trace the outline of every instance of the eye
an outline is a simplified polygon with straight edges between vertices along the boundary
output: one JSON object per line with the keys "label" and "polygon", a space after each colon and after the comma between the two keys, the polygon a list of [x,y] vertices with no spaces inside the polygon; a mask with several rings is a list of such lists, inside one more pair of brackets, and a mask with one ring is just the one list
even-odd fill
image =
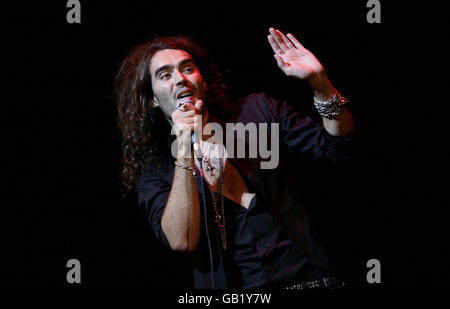
{"label": "eye", "polygon": [[191,73],[195,70],[191,67],[187,67],[185,68],[184,68],[183,72],[186,73]]}
{"label": "eye", "polygon": [[171,74],[169,73],[164,73],[160,74],[160,79],[163,80],[168,80],[171,76]]}

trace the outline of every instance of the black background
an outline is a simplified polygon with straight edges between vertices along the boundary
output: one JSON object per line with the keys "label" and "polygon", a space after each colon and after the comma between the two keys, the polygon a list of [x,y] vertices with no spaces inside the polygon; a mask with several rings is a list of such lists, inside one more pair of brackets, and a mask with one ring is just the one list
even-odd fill
{"label": "black background", "polygon": [[1,281],[4,286],[73,286],[66,282],[66,262],[73,258],[79,259],[82,267],[82,287],[183,287],[191,285],[189,263],[184,256],[171,253],[155,240],[133,193],[120,202],[121,190],[119,178],[121,155],[113,93],[113,80],[121,61],[132,46],[154,35],[185,33],[193,36],[206,46],[223,73],[231,94],[236,97],[261,90],[276,98],[300,98],[298,109],[317,117],[312,107],[311,94],[304,83],[286,78],[277,67],[266,37],[270,26],[295,35],[323,64],[333,85],[351,100],[350,108],[356,120],[360,142],[358,155],[354,162],[330,170],[310,171],[313,182],[306,183],[311,200],[318,204],[312,211],[341,275],[351,286],[373,288],[366,281],[366,262],[373,257],[381,261],[382,283],[376,287],[422,287],[425,282],[433,287],[447,284],[449,253],[446,209],[448,205],[448,144],[446,123],[448,116],[444,42],[449,39],[443,30],[446,22],[438,16],[439,7],[418,8],[406,2],[395,7],[382,0],[382,24],[367,24],[366,1],[295,2],[217,3],[150,1],[132,2],[81,1],[81,24],[67,24],[65,1],[56,4],[34,3],[5,8],[6,19],[3,66],[8,83],[3,91],[4,163],[5,192],[2,196],[2,250]]}

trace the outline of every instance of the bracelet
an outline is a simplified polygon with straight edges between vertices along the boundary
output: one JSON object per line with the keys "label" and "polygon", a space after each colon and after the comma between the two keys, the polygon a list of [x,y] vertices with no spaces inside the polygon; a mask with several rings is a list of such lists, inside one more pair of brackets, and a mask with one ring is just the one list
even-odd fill
{"label": "bracelet", "polygon": [[174,161],[175,165],[183,169],[189,170],[193,170],[193,167],[189,167],[189,166],[182,165],[176,161],[175,162]]}
{"label": "bracelet", "polygon": [[195,167],[191,167],[183,165],[182,165],[176,161],[174,162],[176,166],[186,170],[192,170],[193,176],[195,178],[197,178],[198,172],[197,168],[194,166]]}
{"label": "bracelet", "polygon": [[324,117],[328,119],[335,119],[337,115],[344,111],[344,105],[349,101],[338,92],[331,100],[326,101],[322,102],[315,99],[314,100],[314,104],[319,114]]}

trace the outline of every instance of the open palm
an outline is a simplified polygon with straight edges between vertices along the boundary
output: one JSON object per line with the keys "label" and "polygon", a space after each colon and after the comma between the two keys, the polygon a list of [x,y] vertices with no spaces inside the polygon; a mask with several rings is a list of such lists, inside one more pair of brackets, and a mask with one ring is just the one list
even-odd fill
{"label": "open palm", "polygon": [[268,40],[275,54],[274,56],[276,59],[279,67],[286,75],[308,80],[311,76],[322,73],[324,72],[324,68],[313,54],[302,45],[291,33],[286,36],[280,31],[270,28],[269,31]]}

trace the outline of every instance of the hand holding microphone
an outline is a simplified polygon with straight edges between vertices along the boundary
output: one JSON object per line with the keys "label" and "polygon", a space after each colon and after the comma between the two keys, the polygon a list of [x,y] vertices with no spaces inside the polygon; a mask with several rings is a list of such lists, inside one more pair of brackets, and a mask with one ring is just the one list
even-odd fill
{"label": "hand holding microphone", "polygon": [[[178,157],[187,157],[186,149],[189,149],[188,145],[192,144],[197,158],[202,158],[197,132],[202,129],[202,117],[201,113],[204,106],[203,100],[199,99],[193,105],[190,100],[179,102],[176,110],[171,114],[172,118],[173,124],[179,145],[179,153]],[[180,150],[180,146],[184,148]]]}

